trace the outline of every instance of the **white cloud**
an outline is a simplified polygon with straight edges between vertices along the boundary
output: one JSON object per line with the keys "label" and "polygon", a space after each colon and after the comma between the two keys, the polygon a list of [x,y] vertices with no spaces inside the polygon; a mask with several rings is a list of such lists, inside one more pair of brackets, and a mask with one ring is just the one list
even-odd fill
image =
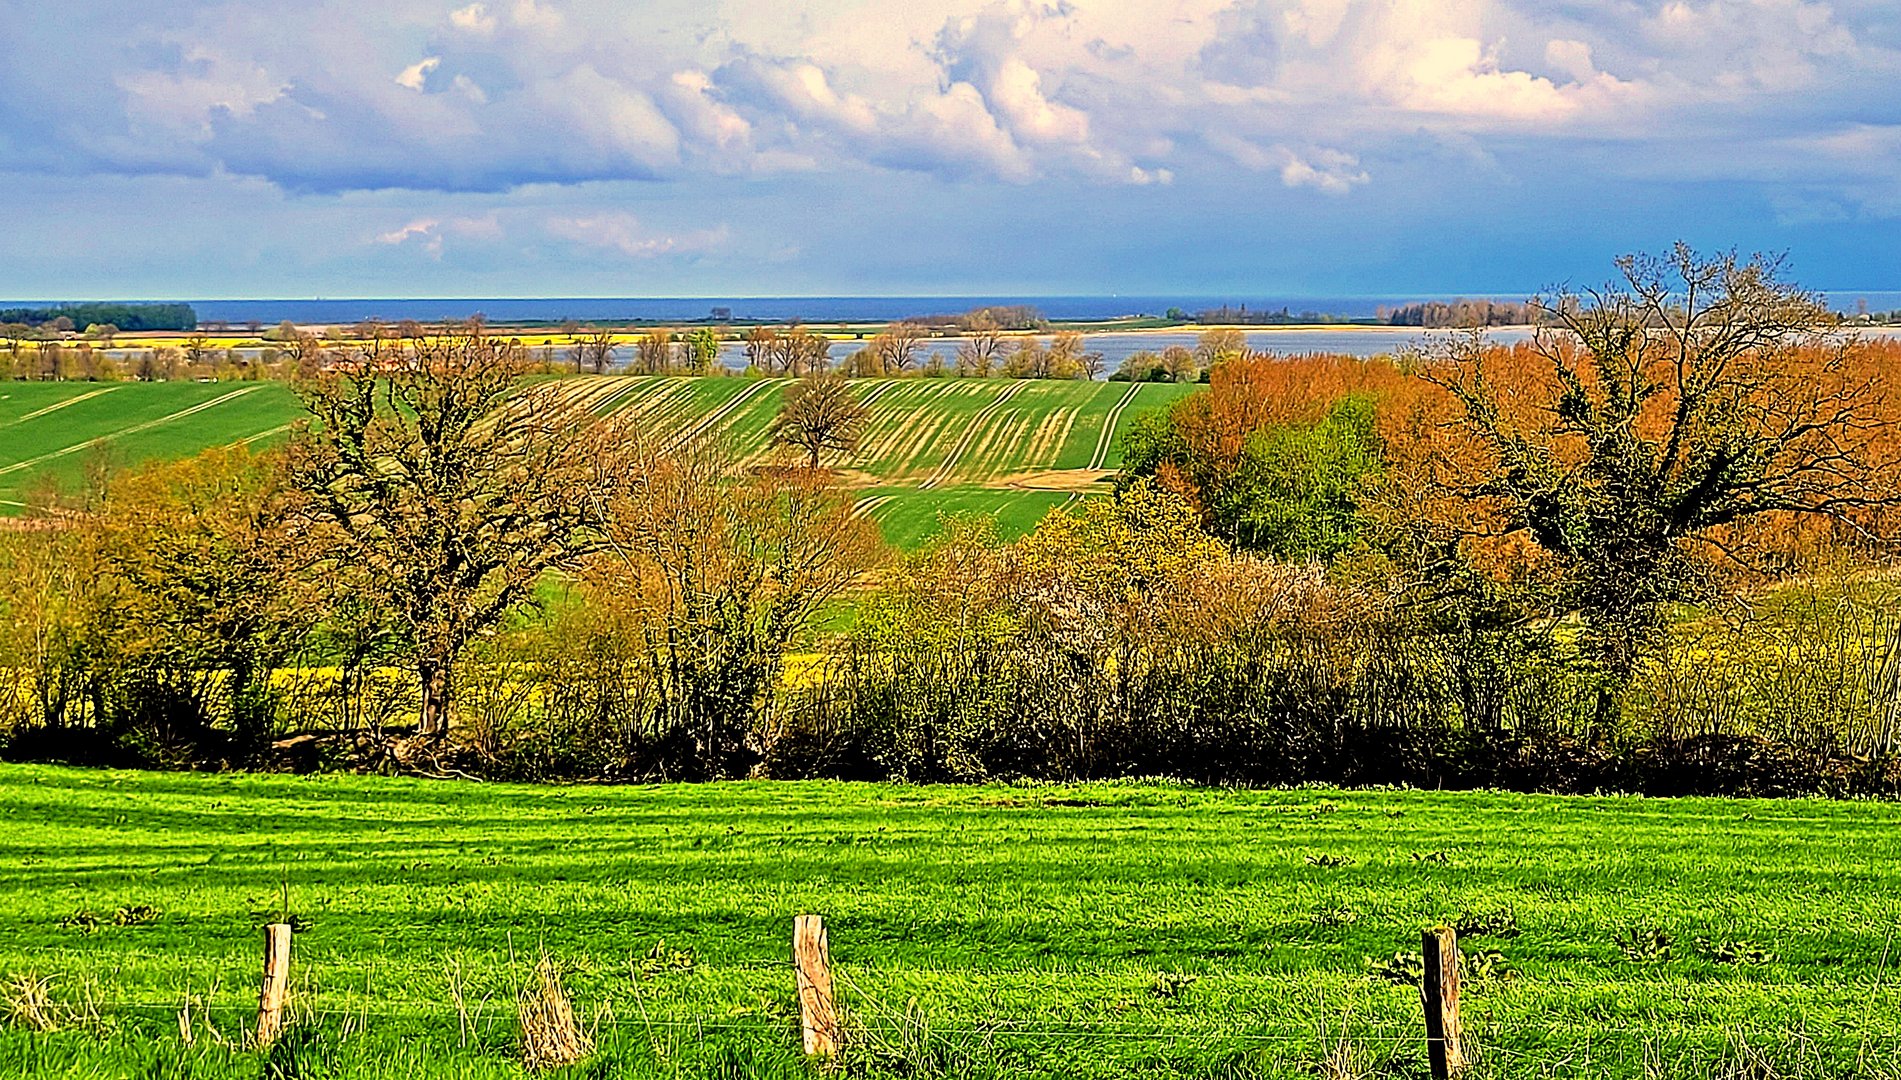
{"label": "white cloud", "polygon": [[487,36],[493,33],[497,25],[497,19],[489,13],[485,4],[480,2],[476,2],[450,12],[451,24],[458,29],[476,35]]}
{"label": "white cloud", "polygon": [[587,216],[558,216],[547,219],[544,227],[551,236],[586,247],[614,252],[631,259],[644,260],[662,257],[702,254],[724,247],[730,239],[730,230],[724,225],[709,229],[670,234],[652,232],[643,228],[635,216],[625,212],[613,211]]}
{"label": "white cloud", "polygon": [[1210,137],[1210,144],[1236,163],[1252,171],[1274,173],[1287,188],[1310,188],[1328,195],[1343,195],[1371,180],[1368,173],[1361,168],[1357,157],[1341,150],[1321,147],[1301,153],[1282,145],[1264,147],[1231,135],[1216,134]]}
{"label": "white cloud", "polygon": [[[1383,160],[1421,143],[1469,146],[1475,159],[1512,145],[1624,140],[1634,162],[1686,131],[1734,140],[1744,157],[1764,152],[1743,130],[1886,118],[1868,108],[1901,77],[1901,55],[1870,27],[1869,5],[1808,0],[1661,0],[1650,7],[1605,1],[1554,6],[1523,0],[1172,0],[1166,5],[1090,0],[921,0],[876,11],[841,2],[789,5],[758,0],[620,5],[591,0],[456,0],[440,5],[343,0],[311,10],[226,0],[182,18],[122,28],[103,61],[117,94],[73,90],[70,110],[33,95],[35,123],[0,133],[12,160],[34,168],[229,170],[304,191],[410,186],[503,191],[523,183],[904,170],[951,179],[1137,185],[1245,171],[1275,174],[1292,187],[1328,193],[1354,192],[1370,182],[1359,160]],[[354,17],[367,32],[343,38],[330,32],[340,14]],[[29,84],[0,74],[0,92]]]}
{"label": "white cloud", "polygon": [[429,56],[403,69],[393,80],[399,86],[419,92],[423,90],[429,74],[441,65],[441,56]]}
{"label": "white cloud", "polygon": [[141,121],[202,135],[209,134],[209,119],[216,114],[242,119],[253,116],[259,107],[281,99],[290,85],[255,61],[236,59],[208,46],[197,45],[184,50],[181,65],[174,71],[138,70],[121,74],[115,81],[126,98],[128,111]]}
{"label": "white cloud", "polygon": [[1316,152],[1310,159],[1288,151],[1279,175],[1284,185],[1290,188],[1311,187],[1326,194],[1344,195],[1354,187],[1368,182],[1368,174],[1358,168],[1358,160],[1352,155],[1337,151],[1324,150]]}
{"label": "white cloud", "polygon": [[489,100],[487,95],[480,85],[464,74],[456,74],[451,81],[451,89],[474,104],[479,105],[486,104]]}
{"label": "white cloud", "polygon": [[547,30],[561,29],[565,21],[559,12],[534,0],[515,0],[511,13],[511,22],[520,27]]}
{"label": "white cloud", "polygon": [[452,236],[465,240],[496,241],[503,238],[504,230],[498,215],[492,212],[481,216],[457,216],[445,220],[432,217],[417,218],[397,228],[375,235],[374,242],[382,246],[400,247],[414,243],[432,259],[440,261],[445,253],[445,237]]}
{"label": "white cloud", "polygon": [[440,223],[437,219],[428,218],[415,220],[396,229],[377,235],[377,242],[386,245],[400,245],[412,239],[432,235]]}
{"label": "white cloud", "polygon": [[1553,39],[1547,42],[1545,53],[1546,62],[1555,69],[1577,82],[1588,82],[1598,75],[1594,62],[1591,46],[1586,42],[1568,39]]}

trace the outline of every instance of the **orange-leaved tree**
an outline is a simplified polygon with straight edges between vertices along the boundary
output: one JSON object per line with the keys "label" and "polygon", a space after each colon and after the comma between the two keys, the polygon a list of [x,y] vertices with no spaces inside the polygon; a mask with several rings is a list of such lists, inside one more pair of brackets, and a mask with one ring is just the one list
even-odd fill
{"label": "orange-leaved tree", "polygon": [[1499,349],[1475,334],[1457,336],[1427,351],[1424,377],[1451,396],[1456,420],[1452,434],[1419,429],[1429,462],[1416,476],[1450,526],[1469,536],[1528,540],[1562,571],[1560,605],[1584,615],[1590,643],[1609,673],[1624,677],[1655,640],[1669,604],[1701,596],[1719,556],[1747,557],[1738,540],[1773,519],[1823,518],[1874,533],[1885,531],[1883,509],[1901,504],[1901,406],[1890,394],[1893,352],[1833,331],[1833,319],[1818,299],[1782,278],[1777,259],[1704,256],[1680,244],[1665,256],[1620,258],[1618,279],[1599,289],[1562,293],[1540,303],[1549,320],[1525,346]]}

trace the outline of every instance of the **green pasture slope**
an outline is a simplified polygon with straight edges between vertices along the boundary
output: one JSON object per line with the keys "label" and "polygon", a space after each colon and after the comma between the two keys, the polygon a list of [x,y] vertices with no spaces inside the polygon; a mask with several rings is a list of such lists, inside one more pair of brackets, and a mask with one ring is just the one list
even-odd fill
{"label": "green pasture slope", "polygon": [[17,512],[35,487],[50,482],[74,483],[84,472],[91,455],[104,454],[113,463],[131,464],[150,459],[184,457],[212,447],[241,442],[261,443],[282,433],[304,413],[287,387],[273,382],[156,383],[0,382],[0,512]]}
{"label": "green pasture slope", "polygon": [[[1121,465],[1120,437],[1143,411],[1166,406],[1195,389],[1191,385],[985,379],[931,379],[857,380],[857,392],[870,411],[862,449],[847,465],[871,481],[858,503],[895,545],[912,548],[937,532],[942,513],[995,514],[1005,535],[1026,533],[1049,510],[1106,487],[1100,483],[1053,490],[1040,474],[1060,469],[1104,473]],[[767,453],[768,428],[780,405],[787,380],[696,379],[628,377],[626,389],[610,394],[602,411],[633,418],[654,432],[677,435],[719,433],[745,454],[762,457]]]}
{"label": "green pasture slope", "polygon": [[[1120,436],[1143,411],[1166,406],[1194,389],[1188,385],[918,378],[857,381],[857,391],[871,409],[861,454],[845,464],[864,486],[859,505],[899,546],[914,546],[938,531],[940,513],[995,513],[1006,536],[1026,532],[1049,510],[1108,487],[1091,479],[1120,465]],[[0,513],[17,513],[40,484],[77,482],[94,454],[120,464],[180,456],[238,442],[262,444],[282,435],[302,414],[293,394],[277,383],[74,383],[0,383]],[[719,434],[749,457],[765,458],[769,427],[782,402],[787,380],[608,376],[563,378],[555,384],[601,415],[613,414],[666,437]],[[1041,474],[1061,470],[1073,475],[1056,479]]]}
{"label": "green pasture slope", "polygon": [[[1423,1076],[1420,1006],[1395,953],[1416,953],[1422,926],[1467,920],[1466,1020],[1479,1077],[1895,1076],[1901,1067],[1901,983],[1891,939],[1901,913],[1901,805],[1551,797],[1475,793],[1206,790],[1153,784],[947,788],[771,782],[649,787],[538,787],[327,776],[153,774],[0,765],[0,988],[47,980],[63,1030],[38,1034],[0,1021],[0,1076],[517,1077],[513,991],[542,950],[563,964],[580,1014],[597,1027],[601,1049],[574,1077],[823,1077],[799,1061],[788,938],[795,913],[826,915],[840,994],[860,1047],[845,1076],[1013,1078]],[[296,925],[291,1032],[272,1061],[229,1046],[255,1009],[261,923],[278,920],[285,880]],[[177,1011],[190,996],[195,1043],[181,1042]],[[1324,1072],[1322,1063],[1343,1053],[1370,1072]],[[1723,1072],[1744,1052],[1766,1055],[1753,1071]]]}

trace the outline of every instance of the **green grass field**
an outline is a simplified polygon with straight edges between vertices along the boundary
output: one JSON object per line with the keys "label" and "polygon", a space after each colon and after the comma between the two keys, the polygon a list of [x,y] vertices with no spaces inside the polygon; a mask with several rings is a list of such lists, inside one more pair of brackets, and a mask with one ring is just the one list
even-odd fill
{"label": "green grass field", "polygon": [[244,441],[256,443],[278,436],[304,412],[288,388],[274,382],[175,383],[0,383],[0,510],[18,509],[35,487],[48,483],[72,484],[84,473],[91,455],[103,454],[113,463],[130,465],[150,459],[188,456],[208,448]]}
{"label": "green grass field", "polygon": [[[1901,805],[1551,797],[1474,793],[1201,790],[1163,785],[943,788],[771,782],[649,787],[534,787],[323,776],[148,774],[0,765],[0,984],[17,1003],[22,979],[47,980],[65,1028],[48,1034],[0,1025],[0,1076],[518,1076],[513,993],[542,949],[568,967],[568,988],[602,1045],[572,1076],[823,1076],[798,1060],[788,937],[795,913],[822,912],[858,1047],[845,1075],[1011,1077],[1423,1076],[1417,989],[1377,969],[1418,948],[1423,926],[1465,918],[1467,933],[1466,1019],[1479,1077],[1898,1075],[1901,987],[1891,940],[1901,912],[1896,851]],[[284,881],[297,924],[290,1034],[271,1060],[227,1046],[255,1011],[260,925],[278,918]],[[177,1013],[190,998],[194,1044],[182,1043]],[[1724,1073],[1725,1063],[1760,1052],[1756,1070]],[[1325,1071],[1324,1062],[1345,1057],[1369,1071]]]}
{"label": "green grass field", "polygon": [[[1120,465],[1119,435],[1145,410],[1163,407],[1194,389],[1188,385],[956,379],[859,380],[858,392],[871,409],[862,452],[843,465],[864,487],[861,504],[894,544],[912,547],[937,531],[940,512],[996,513],[1006,535],[1027,531],[1048,509],[1107,486],[1090,480]],[[40,484],[76,484],[95,453],[121,464],[188,455],[211,447],[277,438],[303,413],[288,389],[276,383],[74,383],[0,383],[0,512],[17,512]],[[601,415],[611,414],[667,437],[719,434],[752,459],[766,457],[768,428],[779,407],[787,380],[608,376],[563,378],[557,385]]]}

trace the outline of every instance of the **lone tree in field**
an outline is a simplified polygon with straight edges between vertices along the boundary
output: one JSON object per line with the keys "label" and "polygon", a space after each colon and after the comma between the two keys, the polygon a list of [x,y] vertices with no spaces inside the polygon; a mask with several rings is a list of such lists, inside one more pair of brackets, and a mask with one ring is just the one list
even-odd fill
{"label": "lone tree in field", "polygon": [[497,341],[473,325],[409,343],[378,337],[355,349],[344,363],[297,386],[314,423],[293,449],[295,473],[317,527],[334,532],[342,554],[398,616],[414,654],[421,690],[420,732],[440,736],[448,731],[457,662],[468,642],[529,600],[538,577],[595,549],[598,535],[597,482],[604,464],[599,424],[555,394],[527,392],[520,384],[529,364],[519,343]]}
{"label": "lone tree in field", "polygon": [[771,445],[796,447],[807,454],[807,468],[816,471],[825,453],[850,454],[857,449],[868,412],[867,408],[853,398],[848,381],[838,374],[814,372],[785,388],[782,406],[770,429]]}
{"label": "lone tree in field", "polygon": [[1451,393],[1469,445],[1479,451],[1448,472],[1468,530],[1522,535],[1555,560],[1606,670],[1622,678],[1658,639],[1668,604],[1697,598],[1718,554],[1742,559],[1751,533],[1794,518],[1826,518],[1862,530],[1881,528],[1871,510],[1901,504],[1901,456],[1888,376],[1856,341],[1830,332],[1834,320],[1816,298],[1780,278],[1777,259],[1700,255],[1681,244],[1663,257],[1627,257],[1618,261],[1619,278],[1600,290],[1566,292],[1540,304],[1547,321],[1527,348],[1501,349],[1464,334],[1431,357],[1425,375]]}

